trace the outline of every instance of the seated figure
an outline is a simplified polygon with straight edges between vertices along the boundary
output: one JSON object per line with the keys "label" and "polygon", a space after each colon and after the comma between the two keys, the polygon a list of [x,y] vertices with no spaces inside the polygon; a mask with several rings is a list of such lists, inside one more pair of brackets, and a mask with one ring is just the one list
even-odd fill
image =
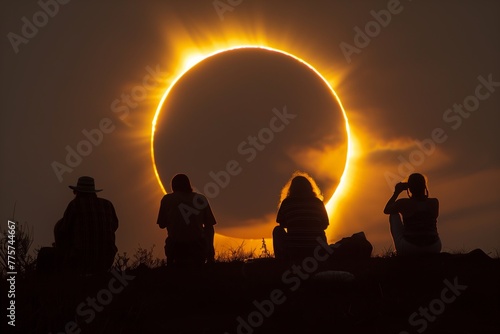
{"label": "seated figure", "polygon": [[117,249],[115,242],[115,232],[118,227],[118,219],[113,204],[108,200],[97,197],[96,193],[102,190],[95,189],[94,179],[87,176],[79,177],[77,186],[69,186],[73,191],[75,197],[68,205],[63,216],[54,227],[55,249],[60,262],[61,269],[80,274],[93,274],[109,270],[113,264]]}
{"label": "seated figure", "polygon": [[166,228],[168,235],[165,242],[165,252],[167,260],[167,265],[196,266],[202,265],[206,262],[210,263],[214,261],[215,250],[214,249],[214,226],[216,222],[207,198],[201,194],[194,192],[191,186],[189,178],[184,174],[176,174],[171,181],[172,192],[165,195],[161,201],[157,222],[160,228]]}
{"label": "seated figure", "polygon": [[276,220],[279,225],[274,228],[273,233],[273,241],[274,251],[276,259],[299,259],[307,256],[311,256],[315,247],[318,246],[318,237],[326,243],[325,229],[329,226],[328,216],[319,189],[312,178],[304,173],[295,173],[293,177],[282,190],[282,196]]}
{"label": "seated figure", "polygon": [[[395,192],[385,206],[384,213],[389,215],[390,228],[397,254],[402,255],[431,254],[441,252],[441,242],[437,230],[437,220],[439,213],[439,202],[437,198],[429,198],[426,180],[422,174],[414,173],[409,176],[407,183],[397,183],[395,186]],[[397,199],[400,193],[406,190],[410,198]]]}

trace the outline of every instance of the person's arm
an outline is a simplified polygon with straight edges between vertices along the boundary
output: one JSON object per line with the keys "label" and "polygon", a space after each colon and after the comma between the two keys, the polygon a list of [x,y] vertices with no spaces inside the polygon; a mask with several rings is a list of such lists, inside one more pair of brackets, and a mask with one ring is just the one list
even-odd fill
{"label": "person's arm", "polygon": [[214,235],[215,233],[213,225],[205,225],[204,228],[205,239],[207,244],[207,252],[208,250],[207,258],[207,262],[209,263],[213,263],[214,261],[215,254],[214,243]]}
{"label": "person's arm", "polygon": [[114,207],[112,203],[113,202],[108,201],[110,209],[110,215],[112,232],[116,232],[116,229],[117,231],[119,225],[119,221]]}
{"label": "person's arm", "polygon": [[113,228],[115,232],[118,228],[119,224],[119,220],[118,218],[115,210],[113,206],[114,217]]}
{"label": "person's arm", "polygon": [[400,182],[395,185],[395,190],[393,194],[389,200],[388,201],[384,209],[384,213],[387,214],[394,214],[399,212],[399,209],[397,203],[397,199],[400,193],[406,189],[406,184]]}
{"label": "person's arm", "polygon": [[157,223],[161,229],[162,229],[166,228],[167,224],[167,209],[166,200],[165,196],[164,196],[161,201],[157,220]]}
{"label": "person's arm", "polygon": [[277,214],[276,221],[280,226],[286,228],[287,226],[287,224],[284,215],[285,217],[284,213],[286,205],[286,198],[281,204]]}
{"label": "person's arm", "polygon": [[439,215],[439,202],[437,198],[434,198],[433,212],[432,212],[434,217],[437,218]]}
{"label": "person's arm", "polygon": [[329,219],[328,214],[326,210],[326,208],[323,202],[320,199],[321,205],[321,213],[323,229],[326,230],[329,224]]}
{"label": "person's arm", "polygon": [[206,204],[204,211],[204,218],[203,222],[204,234],[207,247],[207,263],[213,263],[215,255],[214,242],[214,234],[215,236],[214,226],[217,222],[210,206],[207,198],[203,198]]}
{"label": "person's arm", "polygon": [[53,246],[55,247],[62,248],[64,243],[65,234],[64,227],[64,221],[62,217],[55,225],[54,228],[54,241]]}
{"label": "person's arm", "polygon": [[205,199],[207,204],[206,204],[204,221],[204,225],[207,226],[212,226],[217,224],[217,222],[209,204],[207,199]]}
{"label": "person's arm", "polygon": [[72,225],[74,221],[76,215],[75,210],[75,206],[72,200],[68,205],[63,215],[63,218],[59,220],[56,224],[54,228],[54,232],[55,246],[61,249],[68,249],[73,243],[73,239],[72,241],[73,235],[72,230],[73,226]]}

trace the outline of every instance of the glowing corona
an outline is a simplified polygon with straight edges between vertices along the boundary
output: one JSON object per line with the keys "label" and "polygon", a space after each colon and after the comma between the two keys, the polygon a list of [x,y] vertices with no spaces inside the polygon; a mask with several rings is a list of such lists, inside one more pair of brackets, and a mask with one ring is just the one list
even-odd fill
{"label": "glowing corona", "polygon": [[159,176],[155,161],[154,148],[154,138],[157,120],[164,104],[170,92],[180,78],[195,65],[208,58],[227,51],[246,48],[252,48],[261,49],[282,54],[292,58],[307,66],[312,71],[326,84],[342,110],[347,134],[347,154],[345,166],[339,183],[333,195],[328,201],[326,205],[328,212],[332,212],[339,197],[345,189],[347,184],[347,178],[349,167],[349,163],[353,155],[353,141],[346,112],[337,94],[327,80],[311,65],[302,59],[294,55],[284,51],[265,46],[257,45],[241,45],[222,49],[204,56],[200,54],[191,54],[184,59],[183,68],[171,83],[167,90],[163,94],[156,110],[152,123],[151,139],[150,143],[151,151],[151,155],[155,176],[164,194],[167,193]]}

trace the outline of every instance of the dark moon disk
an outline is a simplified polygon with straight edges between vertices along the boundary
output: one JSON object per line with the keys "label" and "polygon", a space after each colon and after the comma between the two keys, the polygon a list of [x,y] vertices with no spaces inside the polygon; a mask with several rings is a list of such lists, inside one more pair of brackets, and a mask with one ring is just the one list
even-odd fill
{"label": "dark moon disk", "polygon": [[[242,236],[223,232],[235,227],[246,227],[246,237],[262,238],[271,236],[258,233],[253,237],[251,231],[268,216],[276,214],[281,190],[294,171],[299,170],[307,172],[316,180],[327,200],[332,196],[343,173],[347,155],[347,132],[341,108],[327,84],[314,71],[301,61],[284,53],[267,49],[250,47],[224,51],[207,58],[192,67],[174,85],[162,105],[158,115],[153,141],[154,156],[157,170],[162,183],[167,192],[171,192],[170,181],[175,174],[184,173],[189,176],[195,190],[207,196],[218,222],[217,232],[234,237]],[[333,154],[336,158],[325,166],[326,154]]]}

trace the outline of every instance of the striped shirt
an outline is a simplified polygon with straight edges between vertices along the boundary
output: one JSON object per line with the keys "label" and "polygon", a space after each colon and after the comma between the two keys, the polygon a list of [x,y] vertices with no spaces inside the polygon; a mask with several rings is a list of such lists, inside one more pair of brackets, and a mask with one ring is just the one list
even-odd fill
{"label": "striped shirt", "polygon": [[278,212],[276,221],[283,227],[287,229],[287,247],[295,248],[306,247],[308,248],[316,246],[318,237],[325,238],[325,229],[329,226],[328,216],[323,202],[318,197],[287,197],[282,202]]}
{"label": "striped shirt", "polygon": [[98,198],[96,194],[79,194],[69,203],[62,219],[57,227],[56,246],[58,240],[64,240],[64,243],[70,247],[69,253],[79,264],[82,269],[87,272],[96,270],[107,269],[111,266],[115,255],[117,251],[115,244],[115,232],[118,227],[118,220],[112,203],[106,199]]}

